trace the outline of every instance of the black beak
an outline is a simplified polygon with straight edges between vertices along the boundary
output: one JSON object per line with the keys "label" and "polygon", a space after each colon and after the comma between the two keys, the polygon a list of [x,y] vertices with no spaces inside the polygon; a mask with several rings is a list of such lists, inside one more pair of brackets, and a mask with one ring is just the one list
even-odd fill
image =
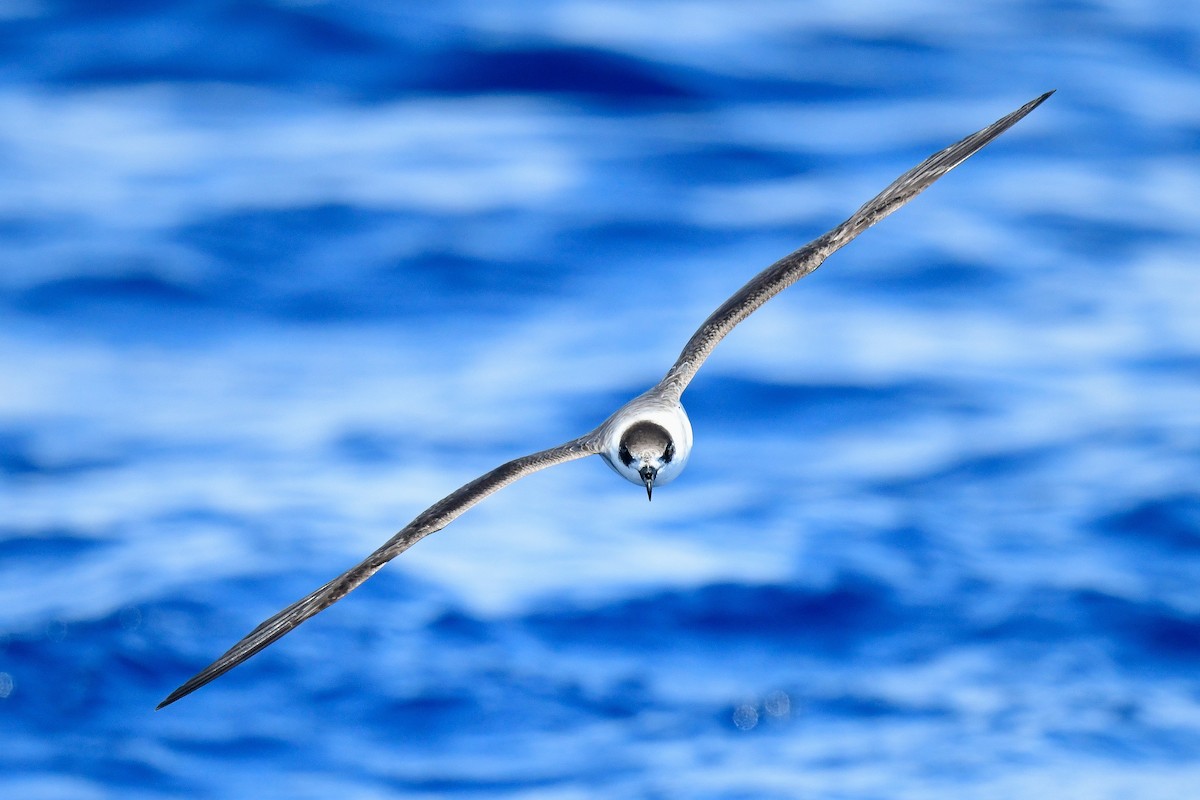
{"label": "black beak", "polygon": [[657,473],[657,470],[649,466],[644,466],[639,469],[639,473],[645,483],[648,499],[652,501],[652,493],[653,483]]}

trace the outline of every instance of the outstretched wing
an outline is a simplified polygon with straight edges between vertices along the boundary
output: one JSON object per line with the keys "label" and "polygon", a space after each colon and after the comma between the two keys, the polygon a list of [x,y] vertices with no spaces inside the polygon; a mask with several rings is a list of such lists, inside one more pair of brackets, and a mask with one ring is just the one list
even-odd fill
{"label": "outstretched wing", "polygon": [[359,564],[262,623],[224,654],[169,695],[157,708],[161,709],[187,695],[245,661],[321,611],[338,601],[367,580],[384,565],[427,535],[441,529],[487,496],[518,479],[545,468],[599,452],[598,440],[592,433],[571,442],[510,461],[463,486],[425,511]]}
{"label": "outstretched wing", "polygon": [[781,259],[758,274],[723,304],[705,321],[688,342],[676,362],[655,389],[662,395],[677,401],[700,367],[716,346],[734,327],[774,296],[820,266],[827,257],[851,241],[869,227],[893,212],[1023,118],[1051,95],[1052,91],[1046,93],[992,124],[933,155],[900,177],[836,228]]}

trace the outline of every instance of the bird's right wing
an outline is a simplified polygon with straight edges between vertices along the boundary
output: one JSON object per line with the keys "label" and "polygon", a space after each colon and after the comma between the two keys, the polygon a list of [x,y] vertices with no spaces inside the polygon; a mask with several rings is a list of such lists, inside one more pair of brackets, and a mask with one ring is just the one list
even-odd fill
{"label": "bird's right wing", "polygon": [[592,433],[561,445],[510,461],[461,487],[425,511],[359,564],[263,622],[223,655],[170,694],[157,708],[161,709],[187,695],[245,661],[310,618],[339,600],[363,583],[384,565],[427,535],[441,529],[488,495],[521,478],[542,469],[599,452],[599,439]]}
{"label": "bird's right wing", "polygon": [[754,277],[723,304],[704,322],[687,343],[674,365],[654,390],[659,394],[677,401],[700,367],[716,346],[734,327],[778,293],[819,267],[828,256],[852,240],[865,230],[896,210],[1023,118],[1051,95],[1051,90],[985,128],[938,152],[901,176],[839,226],[773,264]]}

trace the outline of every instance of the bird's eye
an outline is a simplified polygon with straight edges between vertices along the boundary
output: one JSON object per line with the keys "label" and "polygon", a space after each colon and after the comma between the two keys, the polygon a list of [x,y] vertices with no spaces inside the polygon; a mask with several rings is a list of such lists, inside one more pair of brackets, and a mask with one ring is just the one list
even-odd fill
{"label": "bird's eye", "polygon": [[633,458],[627,447],[621,443],[618,454],[622,462],[626,466],[631,465]]}
{"label": "bird's eye", "polygon": [[673,458],[675,454],[675,447],[673,441],[668,441],[662,460],[665,462],[670,462]]}

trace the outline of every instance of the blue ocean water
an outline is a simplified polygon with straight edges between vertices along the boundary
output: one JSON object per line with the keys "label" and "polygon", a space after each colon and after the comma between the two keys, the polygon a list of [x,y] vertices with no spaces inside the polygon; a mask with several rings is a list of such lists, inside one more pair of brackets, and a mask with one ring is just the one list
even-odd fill
{"label": "blue ocean water", "polygon": [[[0,10],[0,796],[8,798],[318,797],[675,798],[1183,798],[1200,787],[1200,20],[1174,4],[1105,2],[695,2],[390,3],[379,0],[224,0],[174,3],[13,0]],[[504,460],[576,436],[659,378],[698,323],[754,272],[833,225],[919,159],[1054,87],[1058,94],[1011,132],[758,312],[724,341],[685,396],[698,440],[687,472],[652,501],[593,458],[540,473],[507,488],[394,562],[351,596],[210,686],[157,714],[154,704],[267,616],[354,564],[435,499]]]}

